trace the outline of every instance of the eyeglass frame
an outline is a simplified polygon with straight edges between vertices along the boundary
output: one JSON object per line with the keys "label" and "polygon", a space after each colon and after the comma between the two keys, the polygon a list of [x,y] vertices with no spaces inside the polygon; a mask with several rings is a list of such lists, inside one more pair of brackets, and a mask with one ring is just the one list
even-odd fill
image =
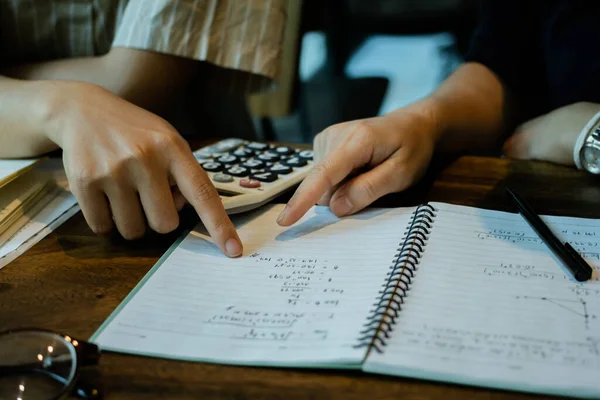
{"label": "eyeglass frame", "polygon": [[[94,398],[99,399],[103,397],[99,389],[80,381],[79,382],[80,372],[80,367],[97,366],[101,355],[99,347],[95,344],[86,341],[82,341],[65,334],[50,330],[35,328],[20,328],[0,331],[0,338],[6,335],[10,335],[22,333],[34,333],[54,335],[60,337],[75,349],[75,371],[72,378],[58,394],[47,400],[60,400],[72,394],[78,397],[86,399],[90,399]],[[33,366],[4,366],[0,365],[0,375],[20,372],[24,368],[27,370]]]}

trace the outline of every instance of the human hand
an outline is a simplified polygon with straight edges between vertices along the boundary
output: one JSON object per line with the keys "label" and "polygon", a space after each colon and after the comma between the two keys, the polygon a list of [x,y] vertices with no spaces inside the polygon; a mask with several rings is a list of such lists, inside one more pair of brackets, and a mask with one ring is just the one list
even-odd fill
{"label": "human hand", "polygon": [[230,256],[239,256],[242,252],[241,242],[223,207],[217,192],[206,174],[197,162],[186,142],[170,124],[161,118],[124,100],[99,86],[84,83],[66,82],[52,82],[55,94],[47,136],[63,149],[63,158],[66,172],[72,191],[79,203],[86,221],[96,234],[106,234],[113,228],[113,221],[121,235],[127,239],[139,238],[145,233],[146,219],[149,227],[158,233],[166,233],[175,229],[179,223],[178,210],[183,204],[176,204],[170,182],[175,183],[183,196],[195,209],[215,242],[224,253]]}
{"label": "human hand", "polygon": [[342,123],[330,127],[315,137],[314,144],[315,165],[295,193],[278,219],[279,225],[286,226],[296,223],[316,202],[320,205],[328,205],[335,215],[342,216],[357,212],[385,194],[404,190],[417,181],[424,173],[431,159],[434,150],[436,125],[433,117],[423,105],[417,103],[412,106],[385,116]]}
{"label": "human hand", "polygon": [[518,159],[539,160],[568,165],[574,165],[573,153],[576,141],[581,131],[592,117],[600,110],[600,105],[592,103],[580,102],[563,107],[524,123],[517,128],[514,133],[504,144],[504,152],[509,157]]}

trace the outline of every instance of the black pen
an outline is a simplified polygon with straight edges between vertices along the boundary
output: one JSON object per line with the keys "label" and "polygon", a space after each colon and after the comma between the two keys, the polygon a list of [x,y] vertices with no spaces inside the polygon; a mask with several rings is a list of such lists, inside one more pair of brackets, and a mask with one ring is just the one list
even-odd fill
{"label": "black pen", "polygon": [[582,282],[591,279],[594,274],[594,270],[579,254],[568,242],[562,243],[552,232],[549,228],[527,203],[523,198],[507,187],[506,191],[511,199],[517,207],[519,212],[548,247],[563,263],[569,270],[577,281]]}

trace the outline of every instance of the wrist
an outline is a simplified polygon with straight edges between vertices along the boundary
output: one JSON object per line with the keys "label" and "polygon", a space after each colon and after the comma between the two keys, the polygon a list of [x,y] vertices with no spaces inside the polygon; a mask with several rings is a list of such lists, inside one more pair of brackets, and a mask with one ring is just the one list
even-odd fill
{"label": "wrist", "polygon": [[18,104],[22,104],[18,108],[12,111],[14,117],[21,120],[24,124],[28,126],[27,131],[39,138],[48,141],[56,143],[51,136],[50,122],[54,114],[59,110],[56,92],[59,92],[50,81],[14,81],[19,83],[19,90],[13,94],[17,99]]}
{"label": "wrist", "polygon": [[419,128],[420,134],[428,136],[434,147],[442,137],[446,129],[442,115],[441,103],[432,97],[428,97],[388,114],[383,117],[393,122],[397,118],[401,117],[403,121],[407,114],[415,119],[415,123]]}
{"label": "wrist", "polygon": [[82,96],[98,86],[84,82],[70,81],[38,81],[38,91],[40,99],[40,103],[38,106],[38,118],[43,125],[43,131],[47,138],[59,146],[63,148],[64,136],[67,131],[64,123],[73,113],[75,107],[84,102]]}
{"label": "wrist", "polygon": [[444,117],[444,103],[432,95],[431,97],[426,98],[419,102],[427,121],[428,132],[430,132],[436,146],[445,134],[448,128],[447,125],[448,118]]}
{"label": "wrist", "polygon": [[59,138],[57,134],[58,130],[55,128],[56,122],[62,113],[61,100],[61,83],[58,81],[47,81],[31,81],[31,85],[34,86],[35,94],[34,114],[36,123],[39,127],[39,131],[44,134],[46,138],[60,146]]}

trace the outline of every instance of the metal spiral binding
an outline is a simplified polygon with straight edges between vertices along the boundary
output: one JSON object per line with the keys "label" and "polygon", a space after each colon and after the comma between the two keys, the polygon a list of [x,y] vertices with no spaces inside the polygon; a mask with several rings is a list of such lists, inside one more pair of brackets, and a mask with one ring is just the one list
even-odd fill
{"label": "metal spiral binding", "polygon": [[363,347],[374,348],[379,354],[383,352],[382,348],[386,346],[386,342],[389,338],[404,303],[404,299],[409,291],[425,246],[429,236],[436,213],[435,208],[428,204],[419,206],[413,213],[411,221],[406,230],[392,266],[386,276],[386,283],[382,287],[362,331],[360,332],[361,336],[358,340],[357,348]]}

